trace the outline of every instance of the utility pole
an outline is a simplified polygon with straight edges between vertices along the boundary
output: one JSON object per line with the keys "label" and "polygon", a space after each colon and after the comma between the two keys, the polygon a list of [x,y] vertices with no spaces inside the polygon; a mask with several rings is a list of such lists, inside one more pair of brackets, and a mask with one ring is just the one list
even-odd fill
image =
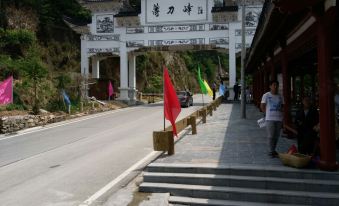
{"label": "utility pole", "polygon": [[242,119],[246,119],[246,104],[245,83],[245,62],[246,48],[245,29],[245,0],[242,0],[242,42],[241,61],[241,117]]}

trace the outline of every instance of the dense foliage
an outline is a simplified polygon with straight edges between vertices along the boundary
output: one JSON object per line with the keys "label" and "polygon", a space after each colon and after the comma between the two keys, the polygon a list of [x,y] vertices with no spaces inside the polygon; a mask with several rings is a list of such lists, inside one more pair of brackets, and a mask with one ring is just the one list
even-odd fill
{"label": "dense foliage", "polygon": [[[7,110],[18,109],[29,109],[36,113],[42,108],[52,111],[65,110],[66,108],[60,93],[61,90],[66,90],[70,97],[73,105],[79,105],[81,98],[80,54],[80,45],[79,36],[68,27],[63,20],[65,16],[83,22],[91,22],[91,13],[79,5],[76,0],[0,0],[0,81],[13,74],[15,80],[14,91],[14,104],[7,106]],[[169,69],[173,81],[177,89],[187,89],[198,92],[199,88],[196,80],[198,63],[200,64],[203,77],[210,83],[218,80],[219,55],[223,69],[228,66],[227,55],[211,51],[199,51],[195,52],[178,52],[169,54],[161,53],[147,53],[137,57],[137,90],[144,92],[162,92],[162,66],[166,65]],[[119,58],[109,58],[100,63],[101,75],[115,82],[115,89],[119,84]],[[136,9],[140,9],[140,0],[130,0],[130,5]]]}
{"label": "dense foliage", "polygon": [[[13,75],[15,80],[14,93],[14,104],[7,107],[7,109],[18,108],[31,108],[34,113],[38,113],[40,107],[54,108],[56,104],[64,106],[58,90],[66,88],[73,82],[70,81],[62,81],[72,72],[78,71],[80,59],[79,56],[79,35],[75,34],[63,21],[63,16],[67,16],[85,21],[89,21],[91,17],[89,12],[79,5],[76,0],[64,0],[60,1],[48,0],[0,0],[0,81],[8,76]],[[59,107],[55,110],[63,109]]]}
{"label": "dense foliage", "polygon": [[202,77],[211,84],[214,82],[219,82],[220,78],[218,68],[221,67],[223,75],[227,74],[226,69],[228,66],[228,55],[225,53],[220,53],[216,51],[187,51],[183,52],[178,52],[169,54],[161,53],[148,53],[137,58],[137,72],[138,78],[142,82],[139,82],[138,88],[147,93],[161,93],[163,84],[162,79],[162,69],[163,65],[166,65],[177,89],[180,90],[188,89],[194,92],[200,92],[197,80],[197,69],[199,64],[201,69]]}

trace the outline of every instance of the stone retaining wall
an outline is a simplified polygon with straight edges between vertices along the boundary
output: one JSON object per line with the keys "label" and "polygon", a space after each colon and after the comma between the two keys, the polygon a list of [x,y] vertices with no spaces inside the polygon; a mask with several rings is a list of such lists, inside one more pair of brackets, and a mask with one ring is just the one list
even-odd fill
{"label": "stone retaining wall", "polygon": [[9,133],[18,131],[27,128],[46,125],[47,124],[56,122],[61,121],[66,119],[66,115],[57,116],[53,115],[25,115],[23,116],[15,116],[1,117],[0,120],[0,134],[3,133]]}
{"label": "stone retaining wall", "polygon": [[24,129],[38,126],[42,126],[48,124],[62,121],[67,119],[71,119],[83,116],[89,114],[94,114],[100,112],[108,111],[112,109],[106,108],[95,108],[91,110],[83,113],[80,113],[72,115],[55,115],[51,114],[37,115],[28,115],[14,116],[10,116],[0,117],[0,134],[9,133],[15,132]]}

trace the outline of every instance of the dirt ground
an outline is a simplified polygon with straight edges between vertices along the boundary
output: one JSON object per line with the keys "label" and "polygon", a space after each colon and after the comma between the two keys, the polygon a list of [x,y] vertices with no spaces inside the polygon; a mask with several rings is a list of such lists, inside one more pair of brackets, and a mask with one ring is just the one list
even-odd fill
{"label": "dirt ground", "polygon": [[12,111],[0,111],[0,117],[7,116],[12,116],[27,115],[28,113],[28,111],[14,110]]}

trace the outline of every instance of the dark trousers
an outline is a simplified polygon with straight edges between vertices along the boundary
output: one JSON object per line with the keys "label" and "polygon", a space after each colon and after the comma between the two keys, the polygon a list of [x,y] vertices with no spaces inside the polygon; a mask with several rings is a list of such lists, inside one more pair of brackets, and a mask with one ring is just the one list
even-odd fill
{"label": "dark trousers", "polygon": [[238,92],[235,92],[234,95],[234,100],[238,100],[238,96],[239,96]]}
{"label": "dark trousers", "polygon": [[298,131],[297,142],[298,140],[298,152],[302,154],[311,154],[315,153],[316,149],[316,145],[317,140],[316,137],[316,133],[312,131],[307,131],[303,130],[305,131]]}

